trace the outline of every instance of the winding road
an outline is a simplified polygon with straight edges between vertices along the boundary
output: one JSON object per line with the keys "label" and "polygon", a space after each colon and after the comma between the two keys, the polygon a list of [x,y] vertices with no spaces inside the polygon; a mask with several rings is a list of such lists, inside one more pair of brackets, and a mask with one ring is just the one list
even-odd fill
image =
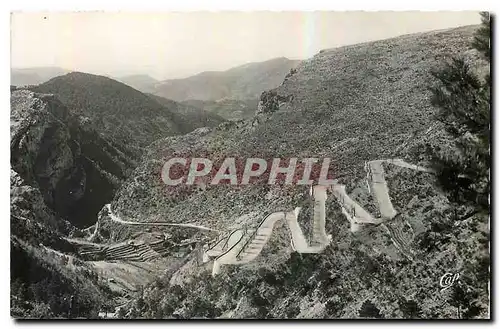
{"label": "winding road", "polygon": [[332,240],[331,235],[327,235],[325,231],[326,218],[325,207],[325,202],[327,198],[326,187],[317,185],[311,189],[311,194],[314,198],[313,227],[313,234],[310,242],[305,236],[298,222],[298,216],[301,210],[300,206],[289,212],[278,212],[272,213],[266,216],[254,230],[248,230],[245,228],[232,231],[229,235],[223,236],[212,246],[206,249],[203,256],[203,261],[206,263],[213,259],[212,277],[220,273],[222,265],[231,264],[244,264],[254,260],[261,252],[269,240],[273,232],[275,224],[281,220],[285,219],[292,237],[291,245],[294,250],[300,253],[320,253],[329,245]]}
{"label": "winding road", "polygon": [[381,214],[381,218],[375,218],[357,203],[349,197],[345,190],[345,185],[333,184],[330,189],[336,197],[338,202],[342,209],[342,211],[351,224],[351,231],[354,232],[361,230],[359,224],[380,224],[395,217],[397,213],[393,206],[390,198],[389,191],[385,177],[385,172],[382,164],[385,162],[400,167],[423,172],[434,173],[434,171],[424,167],[411,164],[401,159],[387,159],[383,160],[375,160],[365,163],[365,170],[367,171],[366,182],[369,193],[371,193],[377,202],[378,207]]}
{"label": "winding road", "polygon": [[[327,198],[327,190],[333,194],[341,207],[342,212],[351,224],[351,232],[357,232],[363,227],[359,224],[380,224],[394,218],[397,214],[391,201],[382,163],[389,163],[400,167],[423,172],[432,173],[431,169],[408,163],[401,159],[387,159],[385,160],[375,160],[365,163],[365,168],[367,172],[366,181],[369,193],[373,194],[381,214],[381,218],[376,218],[362,207],[347,194],[345,185],[335,184],[328,187],[324,186],[315,186],[311,189],[311,193],[314,197],[313,234],[311,241],[307,241],[297,221],[301,208],[296,208],[292,211],[272,213],[265,217],[255,229],[242,228],[221,235],[214,245],[204,247],[203,262],[214,260],[212,274],[214,276],[220,273],[222,264],[243,264],[254,260],[260,253],[271,237],[276,223],[285,219],[292,237],[292,249],[300,253],[321,253],[330,243],[333,238],[325,233],[325,202]],[[111,204],[106,205],[110,219],[115,222],[126,225],[159,226],[167,226],[191,228],[208,231],[220,232],[221,231],[194,224],[183,224],[164,222],[135,222],[123,220],[112,211]],[[390,228],[387,228],[392,236]]]}
{"label": "winding road", "polygon": [[164,222],[141,222],[127,221],[122,219],[118,216],[114,214],[111,208],[111,204],[105,204],[106,208],[107,208],[110,219],[115,222],[126,225],[147,226],[167,226],[180,227],[191,228],[208,231],[220,232],[219,230],[213,229],[198,225],[190,224],[184,224]]}

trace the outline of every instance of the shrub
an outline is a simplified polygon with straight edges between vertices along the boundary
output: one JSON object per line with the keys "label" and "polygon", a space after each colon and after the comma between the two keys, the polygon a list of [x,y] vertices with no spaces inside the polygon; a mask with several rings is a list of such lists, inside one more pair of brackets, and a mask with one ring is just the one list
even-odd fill
{"label": "shrub", "polygon": [[383,315],[381,315],[380,311],[370,300],[366,300],[361,307],[359,311],[359,316],[365,318],[383,318]]}

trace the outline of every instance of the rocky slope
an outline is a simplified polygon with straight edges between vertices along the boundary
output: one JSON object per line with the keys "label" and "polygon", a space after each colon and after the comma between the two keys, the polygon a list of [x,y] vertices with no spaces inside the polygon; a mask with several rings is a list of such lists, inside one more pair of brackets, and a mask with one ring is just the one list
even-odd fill
{"label": "rocky slope", "polygon": [[[476,26],[455,29],[418,34],[327,50],[300,64],[279,87],[262,93],[255,118],[221,125],[213,129],[199,129],[185,136],[169,137],[154,143],[127,183],[123,185],[112,203],[113,210],[127,220],[193,223],[228,231],[244,224],[255,227],[266,213],[292,209],[299,205],[307,206],[307,188],[272,186],[266,184],[168,187],[162,183],[160,173],[164,162],[172,156],[207,157],[216,161],[228,156],[273,158],[306,157],[331,158],[333,174],[365,209],[375,212],[376,208],[366,188],[364,166],[367,160],[401,158],[413,164],[427,165],[426,149],[446,144],[449,140],[442,127],[435,121],[429,99],[430,71],[442,61],[467,51]],[[449,203],[436,186],[433,175],[387,165],[386,170],[392,199],[399,217],[383,225],[366,227],[361,233],[353,234],[348,231],[348,223],[337,204],[332,201],[327,206],[327,230],[333,234],[333,243],[320,255],[298,255],[291,250],[286,228],[281,225],[256,261],[242,266],[229,266],[225,274],[215,279],[208,279],[208,267],[196,265],[196,255],[179,271],[167,275],[144,293],[130,311],[134,316],[165,317],[325,317],[329,318],[380,317],[446,318],[467,317],[488,317],[488,219],[471,215],[469,209]],[[461,273],[461,284],[441,294],[438,279],[447,272]],[[112,227],[111,240],[122,240],[131,232],[108,221],[106,225]],[[215,240],[210,234],[192,233],[200,242]]]}
{"label": "rocky slope", "polygon": [[70,219],[76,226],[85,227],[93,223],[102,205],[112,198],[116,188],[136,163],[125,154],[121,145],[111,143],[101,136],[78,117],[73,116],[68,109],[54,96],[37,94],[27,90],[16,90],[11,93],[11,168],[30,186],[39,190],[47,207],[51,209],[61,217]]}
{"label": "rocky slope", "polygon": [[[106,286],[99,282],[96,274],[89,266],[72,257],[77,250],[64,238],[82,228],[93,224],[102,205],[112,198],[116,189],[135,165],[134,161],[124,153],[120,145],[111,143],[75,116],[53,95],[44,95],[21,89],[11,91],[11,289],[12,315],[16,317],[42,317],[75,316],[96,317],[98,308],[106,306],[112,299]],[[74,309],[70,300],[76,297],[78,308]]]}

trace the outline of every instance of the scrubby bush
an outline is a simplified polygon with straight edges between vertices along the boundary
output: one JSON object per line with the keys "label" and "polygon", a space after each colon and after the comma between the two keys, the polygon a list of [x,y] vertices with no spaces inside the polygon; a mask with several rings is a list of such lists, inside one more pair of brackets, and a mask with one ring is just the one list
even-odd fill
{"label": "scrubby bush", "polygon": [[363,318],[383,318],[383,315],[381,315],[380,311],[370,300],[366,300],[361,307],[359,311],[359,316]]}

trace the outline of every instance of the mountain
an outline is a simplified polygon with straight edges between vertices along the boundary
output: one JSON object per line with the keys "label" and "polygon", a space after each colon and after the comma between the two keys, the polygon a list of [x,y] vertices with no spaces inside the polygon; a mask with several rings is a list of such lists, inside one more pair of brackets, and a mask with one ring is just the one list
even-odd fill
{"label": "mountain", "polygon": [[159,81],[155,79],[148,75],[136,74],[138,75],[130,75],[117,78],[115,79],[127,85],[144,93],[150,93],[155,91],[155,85],[159,83]]}
{"label": "mountain", "polygon": [[81,116],[83,120],[88,120],[95,129],[111,140],[122,143],[138,154],[142,153],[142,149],[153,141],[163,137],[189,131],[198,127],[196,122],[192,127],[189,122],[185,122],[175,113],[178,105],[171,101],[170,109],[149,96],[124,84],[107,77],[78,72],[74,72],[50,80],[42,84],[31,88],[32,92],[49,93],[56,95],[70,110],[73,114]]}
{"label": "mountain", "polygon": [[32,85],[36,85],[47,81],[55,77],[63,75],[68,73],[71,71],[57,67],[35,67],[31,68],[11,68],[11,85],[18,86]]}
{"label": "mountain", "polygon": [[285,77],[298,65],[299,61],[281,57],[263,62],[252,63],[232,68],[228,70],[219,72],[205,72],[183,79],[165,80],[156,84],[153,94],[184,103],[218,115],[228,120],[239,120],[251,118],[255,114],[260,95],[263,91],[271,89],[280,85]]}
{"label": "mountain", "polygon": [[[216,234],[191,228],[184,229],[185,240],[196,247],[183,249],[184,262],[175,268],[168,268],[163,276],[143,290],[125,311],[130,317],[163,318],[223,317],[240,318],[457,318],[457,307],[461,318],[488,317],[489,289],[488,219],[474,214],[467,206],[452,204],[438,187],[432,171],[413,170],[429,166],[428,148],[446,148],[451,140],[444,127],[435,119],[428,86],[433,82],[431,71],[443,61],[456,55],[475,56],[469,46],[476,26],[417,34],[325,50],[298,65],[279,86],[261,94],[256,116],[250,120],[224,123],[212,129],[198,129],[186,135],[165,138],[155,141],[146,152],[141,163],[119,190],[110,206],[114,213],[102,211],[98,223],[113,243],[140,236],[140,226],[127,226],[119,223],[116,218],[130,222],[150,223],[152,232],[160,233],[153,222],[165,222],[196,225],[229,233],[240,227],[256,228],[266,214],[303,207],[302,223],[309,223],[313,204],[308,198],[308,187],[259,184],[238,185],[220,184],[166,186],[161,179],[161,167],[171,157],[206,157],[217,163],[227,157],[246,158],[330,158],[333,175],[365,210],[379,216],[381,212],[366,183],[368,161],[398,159],[381,164],[396,217],[381,224],[363,224],[360,232],[351,231],[346,214],[331,194],[326,205],[326,231],[332,235],[332,242],[320,254],[298,254],[290,245],[290,236],[284,223],[278,224],[270,240],[256,259],[248,264],[224,266],[220,275],[214,278],[210,277],[211,263],[199,264],[200,246],[217,243]],[[165,96],[178,100],[192,98],[202,100],[219,99],[230,94],[242,96],[257,93],[257,84],[245,84],[226,72],[201,74],[185,80],[175,80],[164,84]],[[446,273],[460,273],[460,284],[443,293],[439,291],[440,278]],[[239,72],[252,71],[253,77],[259,77],[253,65],[234,69]],[[162,234],[176,235],[170,229],[162,226]],[[394,165],[398,161],[411,164],[406,167]],[[232,83],[214,83],[226,79]]]}
{"label": "mountain", "polygon": [[283,80],[286,74],[300,62],[296,60],[290,60],[283,57],[262,62],[246,64],[223,71],[204,72],[184,79],[176,79],[161,81],[155,88],[154,94],[177,101],[184,101],[192,99],[206,101],[216,101],[224,98],[239,99],[258,98],[261,93],[265,90],[277,87]]}
{"label": "mountain", "polygon": [[[94,258],[89,259],[80,253],[80,248],[92,246],[95,239],[104,235],[103,229],[96,236],[97,225],[92,233],[88,228],[93,226],[102,208],[111,201],[117,190],[136,166],[144,147],[154,139],[207,126],[215,126],[225,120],[201,110],[154,96],[147,96],[134,89],[108,78],[75,72],[51,80],[41,85],[24,88],[11,87],[11,269],[11,313],[13,317],[30,318],[78,317],[97,318],[99,311],[114,312],[114,307],[141,282],[146,283],[152,280],[151,272],[157,265],[153,262],[149,268],[142,263],[139,269],[128,264],[114,261],[93,263]],[[119,272],[128,278],[116,286],[109,282]],[[166,257],[166,261],[174,265],[176,260]]]}
{"label": "mountain", "polygon": [[225,121],[225,119],[215,113],[211,113],[197,107],[191,106],[173,101],[162,97],[151,94],[147,95],[169,110],[174,113],[173,120],[179,128],[181,132],[190,132],[198,128],[207,127],[214,127]]}

